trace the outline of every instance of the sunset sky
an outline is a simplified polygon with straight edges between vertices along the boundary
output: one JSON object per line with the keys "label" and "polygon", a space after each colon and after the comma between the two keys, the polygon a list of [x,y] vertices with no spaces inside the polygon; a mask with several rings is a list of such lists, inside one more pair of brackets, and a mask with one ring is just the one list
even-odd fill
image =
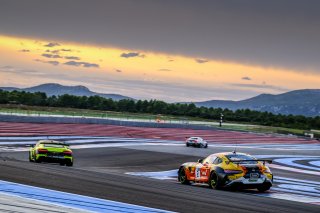
{"label": "sunset sky", "polygon": [[160,1],[146,0],[127,1],[123,0],[99,0],[51,1],[29,0],[24,1],[12,0],[0,0],[0,86],[29,87],[44,83],[59,83],[65,85],[83,85],[96,92],[120,94],[138,99],[158,99],[170,102],[181,101],[201,101],[214,99],[225,100],[240,100],[264,93],[277,94],[298,89],[320,89],[320,24],[319,1],[277,0],[265,1],[245,0],[241,1],[187,0],[164,0]]}

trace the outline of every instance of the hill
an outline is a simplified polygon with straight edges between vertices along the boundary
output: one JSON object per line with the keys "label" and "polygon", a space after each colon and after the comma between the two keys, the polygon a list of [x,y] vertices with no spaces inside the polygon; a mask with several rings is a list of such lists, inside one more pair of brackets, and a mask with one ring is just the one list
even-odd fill
{"label": "hill", "polygon": [[271,112],[277,114],[283,114],[287,115],[290,114],[294,115],[315,116],[320,116],[320,89],[305,89],[303,90],[297,90],[277,95],[266,94],[262,94],[251,98],[239,101],[231,101],[213,100],[201,102],[195,102],[196,106],[201,106],[217,108],[227,108],[231,110],[244,109],[249,109],[259,111],[264,111]]}
{"label": "hill", "polygon": [[79,85],[80,86],[66,86],[54,83],[50,83],[46,84],[42,84],[37,86],[26,88],[5,87],[0,87],[0,89],[8,91],[14,91],[12,90],[31,92],[43,92],[47,94],[47,96],[53,96],[53,95],[57,96],[65,94],[73,95],[78,96],[96,96],[94,95],[100,96],[106,98],[110,98],[117,101],[123,99],[133,99],[133,98],[116,94],[109,94],[97,93],[89,90],[87,87]]}

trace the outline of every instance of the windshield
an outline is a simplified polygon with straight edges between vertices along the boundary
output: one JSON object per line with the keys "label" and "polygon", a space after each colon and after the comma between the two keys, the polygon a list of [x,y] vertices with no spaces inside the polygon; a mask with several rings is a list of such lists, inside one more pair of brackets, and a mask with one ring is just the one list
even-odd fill
{"label": "windshield", "polygon": [[[250,160],[256,160],[255,158],[249,155],[237,154],[229,154],[231,155],[226,155],[227,158],[231,161],[235,161]],[[245,161],[240,163],[245,164],[254,164],[258,162],[256,161],[249,161],[247,162]]]}
{"label": "windshield", "polygon": [[44,147],[48,147],[59,148],[64,148],[64,145],[58,144],[43,144]]}
{"label": "windshield", "polygon": [[202,140],[202,138],[195,137],[191,137],[190,140]]}

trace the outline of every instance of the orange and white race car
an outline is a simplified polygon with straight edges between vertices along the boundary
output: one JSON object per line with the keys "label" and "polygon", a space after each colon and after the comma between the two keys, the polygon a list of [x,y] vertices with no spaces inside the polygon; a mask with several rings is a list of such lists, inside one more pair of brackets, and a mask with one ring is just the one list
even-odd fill
{"label": "orange and white race car", "polygon": [[273,175],[266,163],[266,162],[271,163],[271,160],[263,159],[258,159],[248,154],[232,152],[225,153],[218,153],[210,155],[207,158],[198,160],[198,162],[189,162],[181,165],[178,171],[178,181],[184,184],[190,184],[191,182],[198,183],[207,183],[210,187],[218,189],[226,187],[248,189],[257,189],[261,192],[269,190],[273,182]]}

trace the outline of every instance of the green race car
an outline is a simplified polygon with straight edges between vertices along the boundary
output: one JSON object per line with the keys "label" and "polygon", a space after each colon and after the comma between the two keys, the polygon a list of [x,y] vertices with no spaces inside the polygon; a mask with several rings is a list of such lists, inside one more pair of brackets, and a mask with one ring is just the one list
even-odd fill
{"label": "green race car", "polygon": [[57,162],[61,164],[59,165],[73,166],[73,156],[72,151],[69,146],[63,142],[51,140],[40,140],[35,145],[30,148],[29,155],[29,161],[31,162],[35,162],[39,163],[44,162]]}

